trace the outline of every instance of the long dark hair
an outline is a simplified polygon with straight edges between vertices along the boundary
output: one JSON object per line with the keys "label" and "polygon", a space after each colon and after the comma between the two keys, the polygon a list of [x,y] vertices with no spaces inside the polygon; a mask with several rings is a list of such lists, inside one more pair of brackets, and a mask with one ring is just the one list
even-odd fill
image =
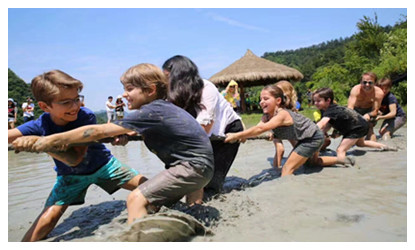
{"label": "long dark hair", "polygon": [[201,102],[202,93],[204,85],[203,81],[199,74],[197,66],[188,58],[180,55],[176,55],[165,62],[162,67],[164,71],[168,72],[169,76],[169,85],[168,90],[167,99],[174,104],[184,109],[194,117],[196,117],[198,112],[204,108]]}

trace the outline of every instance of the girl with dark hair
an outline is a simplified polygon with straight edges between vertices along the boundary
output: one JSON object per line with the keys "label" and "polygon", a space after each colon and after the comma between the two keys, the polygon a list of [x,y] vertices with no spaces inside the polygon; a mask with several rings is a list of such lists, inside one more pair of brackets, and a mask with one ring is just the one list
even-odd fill
{"label": "girl with dark hair", "polygon": [[201,101],[202,93],[204,84],[202,79],[199,75],[197,66],[189,59],[183,56],[177,55],[167,60],[162,66],[163,72],[167,75],[169,79],[168,100],[178,106],[189,112],[195,118],[202,109]]}
{"label": "girl with dark hair", "polygon": [[308,118],[285,107],[286,99],[281,88],[274,84],[264,87],[260,95],[260,104],[264,114],[261,120],[257,125],[239,133],[230,133],[226,134],[225,142],[233,142],[262,134],[267,131],[272,130],[274,134],[274,138],[293,140],[297,142],[282,168],[281,176],[290,175],[310,158],[312,164],[318,162],[319,149],[323,143],[324,135],[320,129]]}
{"label": "girl with dark hair", "polygon": [[[238,132],[243,130],[243,125],[240,118],[221,94],[213,83],[200,77],[197,66],[188,58],[180,55],[176,55],[165,62],[162,67],[164,72],[169,78],[168,100],[180,107],[186,110],[193,115],[209,136],[213,135],[222,136],[230,132]],[[236,156],[239,147],[239,143],[229,144],[222,141],[211,141],[213,147],[215,168],[212,180],[208,183],[204,189],[209,196],[222,191],[225,178]],[[203,190],[200,190],[199,197],[203,197]]]}

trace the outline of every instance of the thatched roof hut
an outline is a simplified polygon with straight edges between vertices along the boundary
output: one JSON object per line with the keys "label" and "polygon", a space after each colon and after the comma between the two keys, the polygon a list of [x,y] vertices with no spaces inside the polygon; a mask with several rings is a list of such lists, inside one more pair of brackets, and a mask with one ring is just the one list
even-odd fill
{"label": "thatched roof hut", "polygon": [[[231,80],[235,80],[239,85],[241,92],[241,97],[244,96],[244,87],[264,85],[275,83],[280,80],[296,81],[300,81],[303,77],[302,73],[293,68],[264,59],[257,56],[248,49],[244,56],[221,71],[213,75],[210,79],[214,84],[221,86],[226,86]],[[245,105],[244,98],[241,98],[242,110],[245,111]]]}
{"label": "thatched roof hut", "polygon": [[289,80],[298,81],[302,79],[303,77],[302,73],[293,68],[264,59],[257,56],[248,49],[244,56],[221,71],[213,75],[210,79],[214,84],[222,86],[227,85],[232,80],[236,80],[239,84],[243,83],[244,87],[263,85],[274,83],[280,80]]}

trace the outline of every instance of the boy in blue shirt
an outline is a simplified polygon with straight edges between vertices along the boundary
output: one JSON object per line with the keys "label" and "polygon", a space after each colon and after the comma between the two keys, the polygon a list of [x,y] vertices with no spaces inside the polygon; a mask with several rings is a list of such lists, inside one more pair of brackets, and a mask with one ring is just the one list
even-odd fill
{"label": "boy in blue shirt", "polygon": [[124,86],[124,92],[123,96],[128,102],[129,110],[135,110],[122,119],[109,124],[91,125],[78,128],[74,130],[41,138],[33,145],[26,147],[35,151],[47,151],[68,144],[89,142],[108,137],[129,133],[134,131],[142,135],[145,144],[151,152],[155,153],[165,165],[165,169],[154,177],[146,181],[129,194],[127,201],[128,219],[130,225],[135,219],[140,218],[147,214],[147,209],[150,204],[155,206],[170,205],[180,200],[183,196],[187,195],[187,203],[194,204],[198,198],[199,190],[209,183],[213,175],[214,167],[213,152],[209,137],[195,119],[185,110],[165,100],[168,86],[167,79],[161,69],[151,64],[139,64],[128,69],[121,77],[121,81]]}
{"label": "boy in blue shirt", "polygon": [[[47,153],[54,158],[57,180],[45,204],[44,209],[23,238],[22,241],[35,241],[43,239],[51,232],[66,209],[70,205],[83,204],[87,189],[92,184],[98,185],[110,194],[115,192],[121,187],[131,191],[146,179],[135,170],[119,162],[103,144],[97,143],[88,146],[73,147],[64,152]],[[30,121],[14,129],[8,131],[8,139],[17,151],[22,150],[30,151],[31,147],[40,137],[62,132],[86,125],[96,124],[96,117],[92,111],[82,106],[83,98],[79,93],[83,87],[82,82],[59,70],[54,70],[35,77],[31,83],[31,88],[40,108],[45,112],[36,120]]]}

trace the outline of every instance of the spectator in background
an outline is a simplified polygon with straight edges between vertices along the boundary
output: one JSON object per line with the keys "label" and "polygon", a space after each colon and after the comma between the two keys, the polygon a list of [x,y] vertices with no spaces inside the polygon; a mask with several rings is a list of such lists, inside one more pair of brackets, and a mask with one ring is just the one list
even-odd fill
{"label": "spectator in background", "polygon": [[27,97],[27,102],[24,102],[22,105],[23,115],[24,123],[25,123],[31,120],[34,120],[34,106],[35,108],[33,101],[30,97]]}
{"label": "spectator in background", "polygon": [[112,96],[109,96],[107,101],[106,103],[107,119],[107,123],[111,123],[109,122],[114,121],[114,110],[116,106],[115,106],[112,104],[113,98]]}
{"label": "spectator in background", "polygon": [[11,98],[9,98],[8,101],[8,129],[13,129],[15,127],[15,123],[17,120],[17,106],[13,99]]}
{"label": "spectator in background", "polygon": [[221,93],[224,97],[231,105],[235,112],[236,111],[238,110],[237,102],[240,101],[240,97],[238,89],[238,83],[233,80],[231,80],[225,90],[224,89]]}
{"label": "spectator in background", "polygon": [[116,102],[115,103],[116,105],[115,110],[116,116],[116,120],[118,120],[123,119],[124,115],[124,106],[126,106],[122,99],[122,97],[120,94],[117,98]]}

